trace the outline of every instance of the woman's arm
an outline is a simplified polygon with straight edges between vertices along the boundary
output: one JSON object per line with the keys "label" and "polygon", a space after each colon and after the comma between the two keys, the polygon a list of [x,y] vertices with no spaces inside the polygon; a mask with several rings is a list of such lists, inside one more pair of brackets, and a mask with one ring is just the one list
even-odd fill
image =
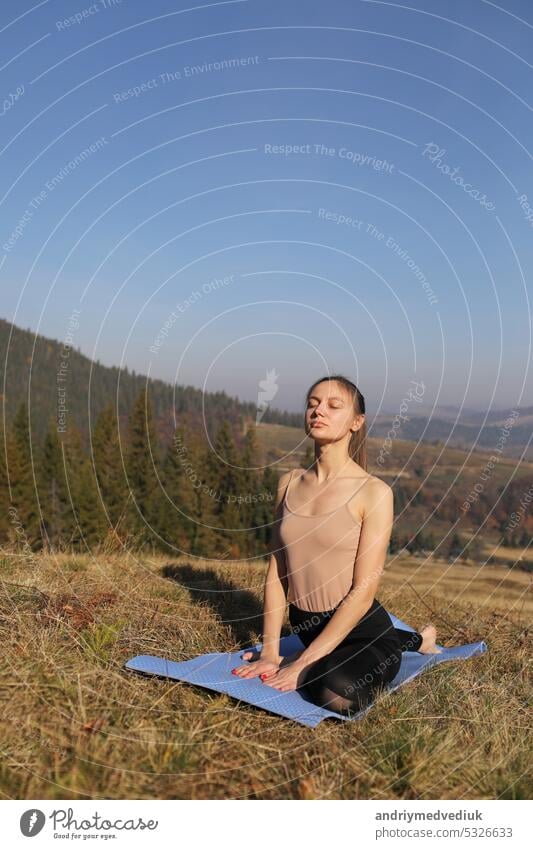
{"label": "woman's arm", "polygon": [[258,657],[255,650],[245,652],[241,659],[253,662],[233,668],[232,672],[242,678],[249,678],[273,674],[281,664],[282,658],[279,652],[281,628],[285,617],[287,590],[288,585],[284,547],[281,543],[279,532],[279,526],[283,511],[281,504],[289,478],[290,473],[283,474],[278,483],[275,505],[274,528],[272,536],[272,547],[264,587],[263,632],[262,647]]}
{"label": "woman's arm", "polygon": [[364,511],[363,520],[357,554],[354,566],[354,576],[352,587],[321,632],[302,653],[294,663],[304,668],[332,651],[348,634],[370,608],[376,595],[379,582],[384,567],[393,524],[393,492],[390,486],[380,479],[369,482],[367,506]]}
{"label": "woman's arm", "polygon": [[261,658],[275,661],[279,663],[281,659],[280,650],[280,637],[282,625],[285,617],[286,605],[286,594],[280,574],[279,554],[272,554],[270,560],[264,588],[263,632],[262,641]]}

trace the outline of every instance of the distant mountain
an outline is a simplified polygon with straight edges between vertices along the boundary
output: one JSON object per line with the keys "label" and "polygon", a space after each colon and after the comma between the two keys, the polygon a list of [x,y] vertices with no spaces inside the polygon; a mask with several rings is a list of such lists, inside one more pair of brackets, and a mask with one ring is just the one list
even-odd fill
{"label": "distant mountain", "polygon": [[[483,417],[484,413],[482,411],[469,408],[464,408],[460,411],[459,406],[453,405],[437,405],[434,409],[432,405],[418,402],[415,406],[418,416],[433,417],[447,421],[464,420],[477,417]],[[382,417],[394,416],[397,411],[391,408],[382,407]],[[411,412],[413,409],[414,405],[411,405]]]}
{"label": "distant mountain", "polygon": [[[520,420],[523,424],[527,418],[533,422],[533,406],[493,410],[488,413],[483,410],[475,410],[467,408],[460,409],[460,406],[438,405],[433,411],[430,405],[417,404],[416,411],[419,417],[427,418],[431,416],[441,420],[453,422],[463,425],[481,425],[486,418],[485,424],[491,425],[503,424],[512,412],[512,409],[518,409],[520,413]],[[389,416],[391,411],[386,411]]]}
{"label": "distant mountain", "polygon": [[[533,459],[533,407],[516,409],[517,416],[511,414],[512,410],[487,415],[487,422],[482,426],[484,415],[480,414],[471,423],[461,418],[458,422],[437,417],[428,418],[420,415],[413,416],[407,421],[401,421],[401,427],[394,431],[393,438],[433,443],[446,441],[449,446],[467,450],[482,450],[517,458],[523,455],[525,459]],[[378,417],[372,423],[371,436],[386,438],[391,426],[391,420],[387,417]]]}

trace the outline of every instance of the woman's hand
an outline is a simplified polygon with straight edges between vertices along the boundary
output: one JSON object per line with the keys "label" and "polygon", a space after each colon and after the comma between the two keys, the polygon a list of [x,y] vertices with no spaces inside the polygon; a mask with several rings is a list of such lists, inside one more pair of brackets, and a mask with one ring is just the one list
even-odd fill
{"label": "woman's hand", "polygon": [[279,655],[263,655],[257,650],[245,651],[241,658],[244,660],[249,660],[247,664],[236,667],[231,672],[244,678],[251,678],[266,675],[272,675],[277,671],[283,658]]}
{"label": "woman's hand", "polygon": [[296,661],[281,667],[274,673],[262,679],[264,684],[285,692],[295,690],[302,686],[308,666],[302,664]]}

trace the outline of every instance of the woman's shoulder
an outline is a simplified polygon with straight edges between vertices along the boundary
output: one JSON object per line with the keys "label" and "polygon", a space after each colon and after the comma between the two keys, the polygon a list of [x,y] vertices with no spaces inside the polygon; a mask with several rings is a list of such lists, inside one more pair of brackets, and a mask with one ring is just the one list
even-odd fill
{"label": "woman's shoulder", "polygon": [[378,516],[378,513],[393,514],[394,504],[393,488],[387,482],[378,477],[370,474],[367,478],[368,484],[363,487],[363,496],[361,502],[363,509],[363,518],[367,515],[373,514]]}
{"label": "woman's shoulder", "polygon": [[275,503],[277,509],[280,507],[283,501],[288,484],[292,474],[294,470],[289,470],[280,474],[277,483],[277,488],[276,499]]}
{"label": "woman's shoulder", "polygon": [[373,491],[377,492],[379,494],[383,494],[389,491],[392,492],[392,487],[385,481],[381,478],[372,474],[367,476],[368,481],[371,486]]}
{"label": "woman's shoulder", "polygon": [[388,510],[392,509],[392,490],[390,486],[380,478],[374,475],[367,474],[357,476],[362,482],[358,481],[353,494],[357,496],[360,492],[360,497],[350,497],[347,506],[352,516],[357,522],[362,523],[367,515],[381,509],[390,501]]}
{"label": "woman's shoulder", "polygon": [[374,475],[366,476],[367,484],[362,487],[364,495],[364,502],[368,510],[372,510],[379,505],[384,505],[388,502],[393,503],[394,499],[392,487],[384,480]]}

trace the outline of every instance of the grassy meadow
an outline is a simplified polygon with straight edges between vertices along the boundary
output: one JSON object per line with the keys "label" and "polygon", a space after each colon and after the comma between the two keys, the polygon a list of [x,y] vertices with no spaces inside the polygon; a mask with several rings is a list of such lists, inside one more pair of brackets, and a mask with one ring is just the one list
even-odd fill
{"label": "grassy meadow", "polygon": [[349,722],[326,720],[313,730],[226,696],[188,684],[141,676],[123,669],[124,661],[137,654],[156,654],[183,661],[204,652],[235,651],[260,638],[265,559],[234,564],[113,552],[100,555],[4,555],[1,560],[2,698],[0,789],[3,798],[94,799],[150,798],[171,799],[531,799],[530,759],[532,722],[528,707],[528,628],[533,607],[530,576],[524,571],[397,557],[388,562],[378,597],[387,608],[416,628],[433,619],[438,628],[441,645],[487,640],[489,652],[466,661],[438,666],[393,694],[383,694],[365,719]]}

